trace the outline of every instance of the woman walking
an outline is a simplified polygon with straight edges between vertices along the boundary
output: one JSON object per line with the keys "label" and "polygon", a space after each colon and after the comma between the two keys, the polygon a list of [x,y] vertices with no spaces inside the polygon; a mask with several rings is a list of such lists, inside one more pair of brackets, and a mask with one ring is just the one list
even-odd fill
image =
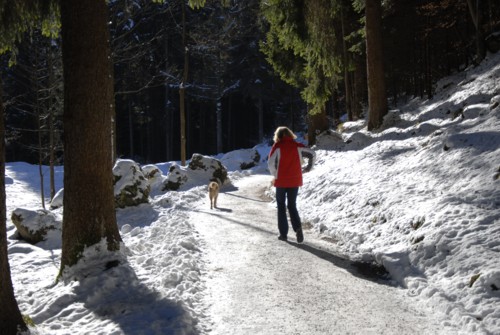
{"label": "woman walking", "polygon": [[[315,152],[295,140],[297,137],[288,127],[278,127],[274,134],[274,143],[271,149],[268,159],[268,167],[270,172],[274,177],[273,184],[276,188],[276,197],[278,212],[278,221],[279,239],[286,242],[289,228],[286,212],[287,208],[289,213],[292,227],[296,234],[297,242],[302,244],[303,240],[303,235],[300,217],[296,205],[296,201],[299,187],[303,185],[302,172],[309,172],[314,164]],[[303,170],[302,165],[303,158],[307,158],[308,162],[307,166]]]}

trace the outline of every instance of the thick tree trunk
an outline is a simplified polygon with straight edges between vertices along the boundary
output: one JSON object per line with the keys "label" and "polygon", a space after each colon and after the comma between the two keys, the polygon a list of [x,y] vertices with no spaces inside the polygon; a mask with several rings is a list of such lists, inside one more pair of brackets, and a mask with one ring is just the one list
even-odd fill
{"label": "thick tree trunk", "polygon": [[119,249],[121,239],[116,222],[113,193],[111,122],[114,106],[113,79],[109,46],[108,15],[106,2],[99,0],[60,0],[61,11],[64,83],[64,200],[64,210],[62,240],[61,274],[66,267],[73,265],[78,261],[84,248],[98,243],[106,237],[108,250],[114,251]]}
{"label": "thick tree trunk", "polygon": [[382,125],[383,118],[388,112],[383,63],[382,42],[381,21],[382,17],[381,0],[366,0],[365,15],[366,13],[366,37],[367,69],[368,91],[369,114],[368,125],[368,130],[376,129]]}
{"label": "thick tree trunk", "polygon": [[7,335],[14,335],[18,333],[18,330],[26,330],[27,328],[19,309],[15,298],[8,259],[6,224],[6,205],[5,182],[5,136],[4,113],[2,94],[2,82],[0,73],[0,325],[1,333]]}

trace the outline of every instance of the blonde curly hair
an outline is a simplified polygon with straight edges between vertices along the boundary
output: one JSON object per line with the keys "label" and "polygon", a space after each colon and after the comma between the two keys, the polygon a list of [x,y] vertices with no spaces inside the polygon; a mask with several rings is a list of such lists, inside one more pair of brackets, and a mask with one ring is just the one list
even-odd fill
{"label": "blonde curly hair", "polygon": [[273,139],[275,143],[279,142],[282,138],[286,136],[295,139],[298,137],[293,133],[293,131],[289,129],[290,128],[284,126],[280,126],[275,131]]}

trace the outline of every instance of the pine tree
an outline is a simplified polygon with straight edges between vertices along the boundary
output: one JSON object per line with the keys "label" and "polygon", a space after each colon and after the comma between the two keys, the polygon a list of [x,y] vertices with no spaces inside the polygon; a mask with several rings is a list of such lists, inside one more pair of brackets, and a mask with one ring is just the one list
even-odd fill
{"label": "pine tree", "polygon": [[302,97],[309,105],[309,142],[313,144],[316,133],[327,129],[328,125],[326,117],[325,104],[332,95],[341,77],[342,67],[342,57],[336,53],[340,50],[333,20],[338,8],[334,2],[319,0],[308,1],[294,0],[280,1],[276,0],[263,3],[262,11],[268,22],[269,28],[266,39],[261,45],[267,59],[273,67],[287,83],[300,88]]}
{"label": "pine tree", "polygon": [[108,9],[106,3],[101,0],[91,0],[83,2],[78,0],[63,0],[61,4],[61,11],[64,81],[64,189],[64,208],[62,241],[61,272],[78,262],[84,248],[97,244],[105,237],[109,251],[119,250],[121,239],[116,222],[114,203],[112,166],[113,168],[111,120],[114,107],[113,80],[110,56],[108,21]]}

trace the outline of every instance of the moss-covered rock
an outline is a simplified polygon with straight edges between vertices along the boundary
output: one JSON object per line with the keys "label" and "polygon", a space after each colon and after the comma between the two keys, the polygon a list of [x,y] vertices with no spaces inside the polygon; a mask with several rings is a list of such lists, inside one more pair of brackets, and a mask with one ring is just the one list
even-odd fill
{"label": "moss-covered rock", "polygon": [[161,176],[162,174],[161,170],[156,165],[150,164],[142,167],[142,170],[144,175],[148,180],[157,178]]}
{"label": "moss-covered rock", "polygon": [[175,191],[179,189],[182,185],[186,183],[188,180],[187,172],[180,166],[177,164],[173,164],[170,168],[166,179],[164,183],[163,191],[171,190]]}
{"label": "moss-covered rock", "polygon": [[113,168],[114,184],[115,206],[121,208],[132,206],[136,206],[142,203],[147,203],[149,200],[150,187],[142,170],[138,164],[131,160],[118,160]]}
{"label": "moss-covered rock", "polygon": [[221,162],[227,169],[232,170],[244,170],[252,168],[259,164],[261,157],[259,153],[254,147],[250,149],[243,149],[232,151],[226,154],[221,158]]}
{"label": "moss-covered rock", "polygon": [[32,210],[17,208],[11,213],[11,219],[16,228],[20,238],[32,244],[35,244],[44,240],[49,230],[61,230],[61,223],[52,212],[43,209],[37,210]]}
{"label": "moss-covered rock", "polygon": [[182,167],[177,164],[173,164],[170,168],[165,180],[164,179],[162,191],[173,190],[171,191],[179,190],[181,187],[188,188],[207,184],[211,181],[216,181],[222,186],[228,179],[227,170],[221,162],[214,158],[198,154],[194,154],[190,162],[187,167]]}
{"label": "moss-covered rock", "polygon": [[218,180],[222,186],[228,178],[227,175],[227,170],[220,161],[214,158],[198,154],[194,154],[188,166],[188,168],[194,171],[198,170],[202,170],[208,172],[210,172],[211,176],[208,180]]}

